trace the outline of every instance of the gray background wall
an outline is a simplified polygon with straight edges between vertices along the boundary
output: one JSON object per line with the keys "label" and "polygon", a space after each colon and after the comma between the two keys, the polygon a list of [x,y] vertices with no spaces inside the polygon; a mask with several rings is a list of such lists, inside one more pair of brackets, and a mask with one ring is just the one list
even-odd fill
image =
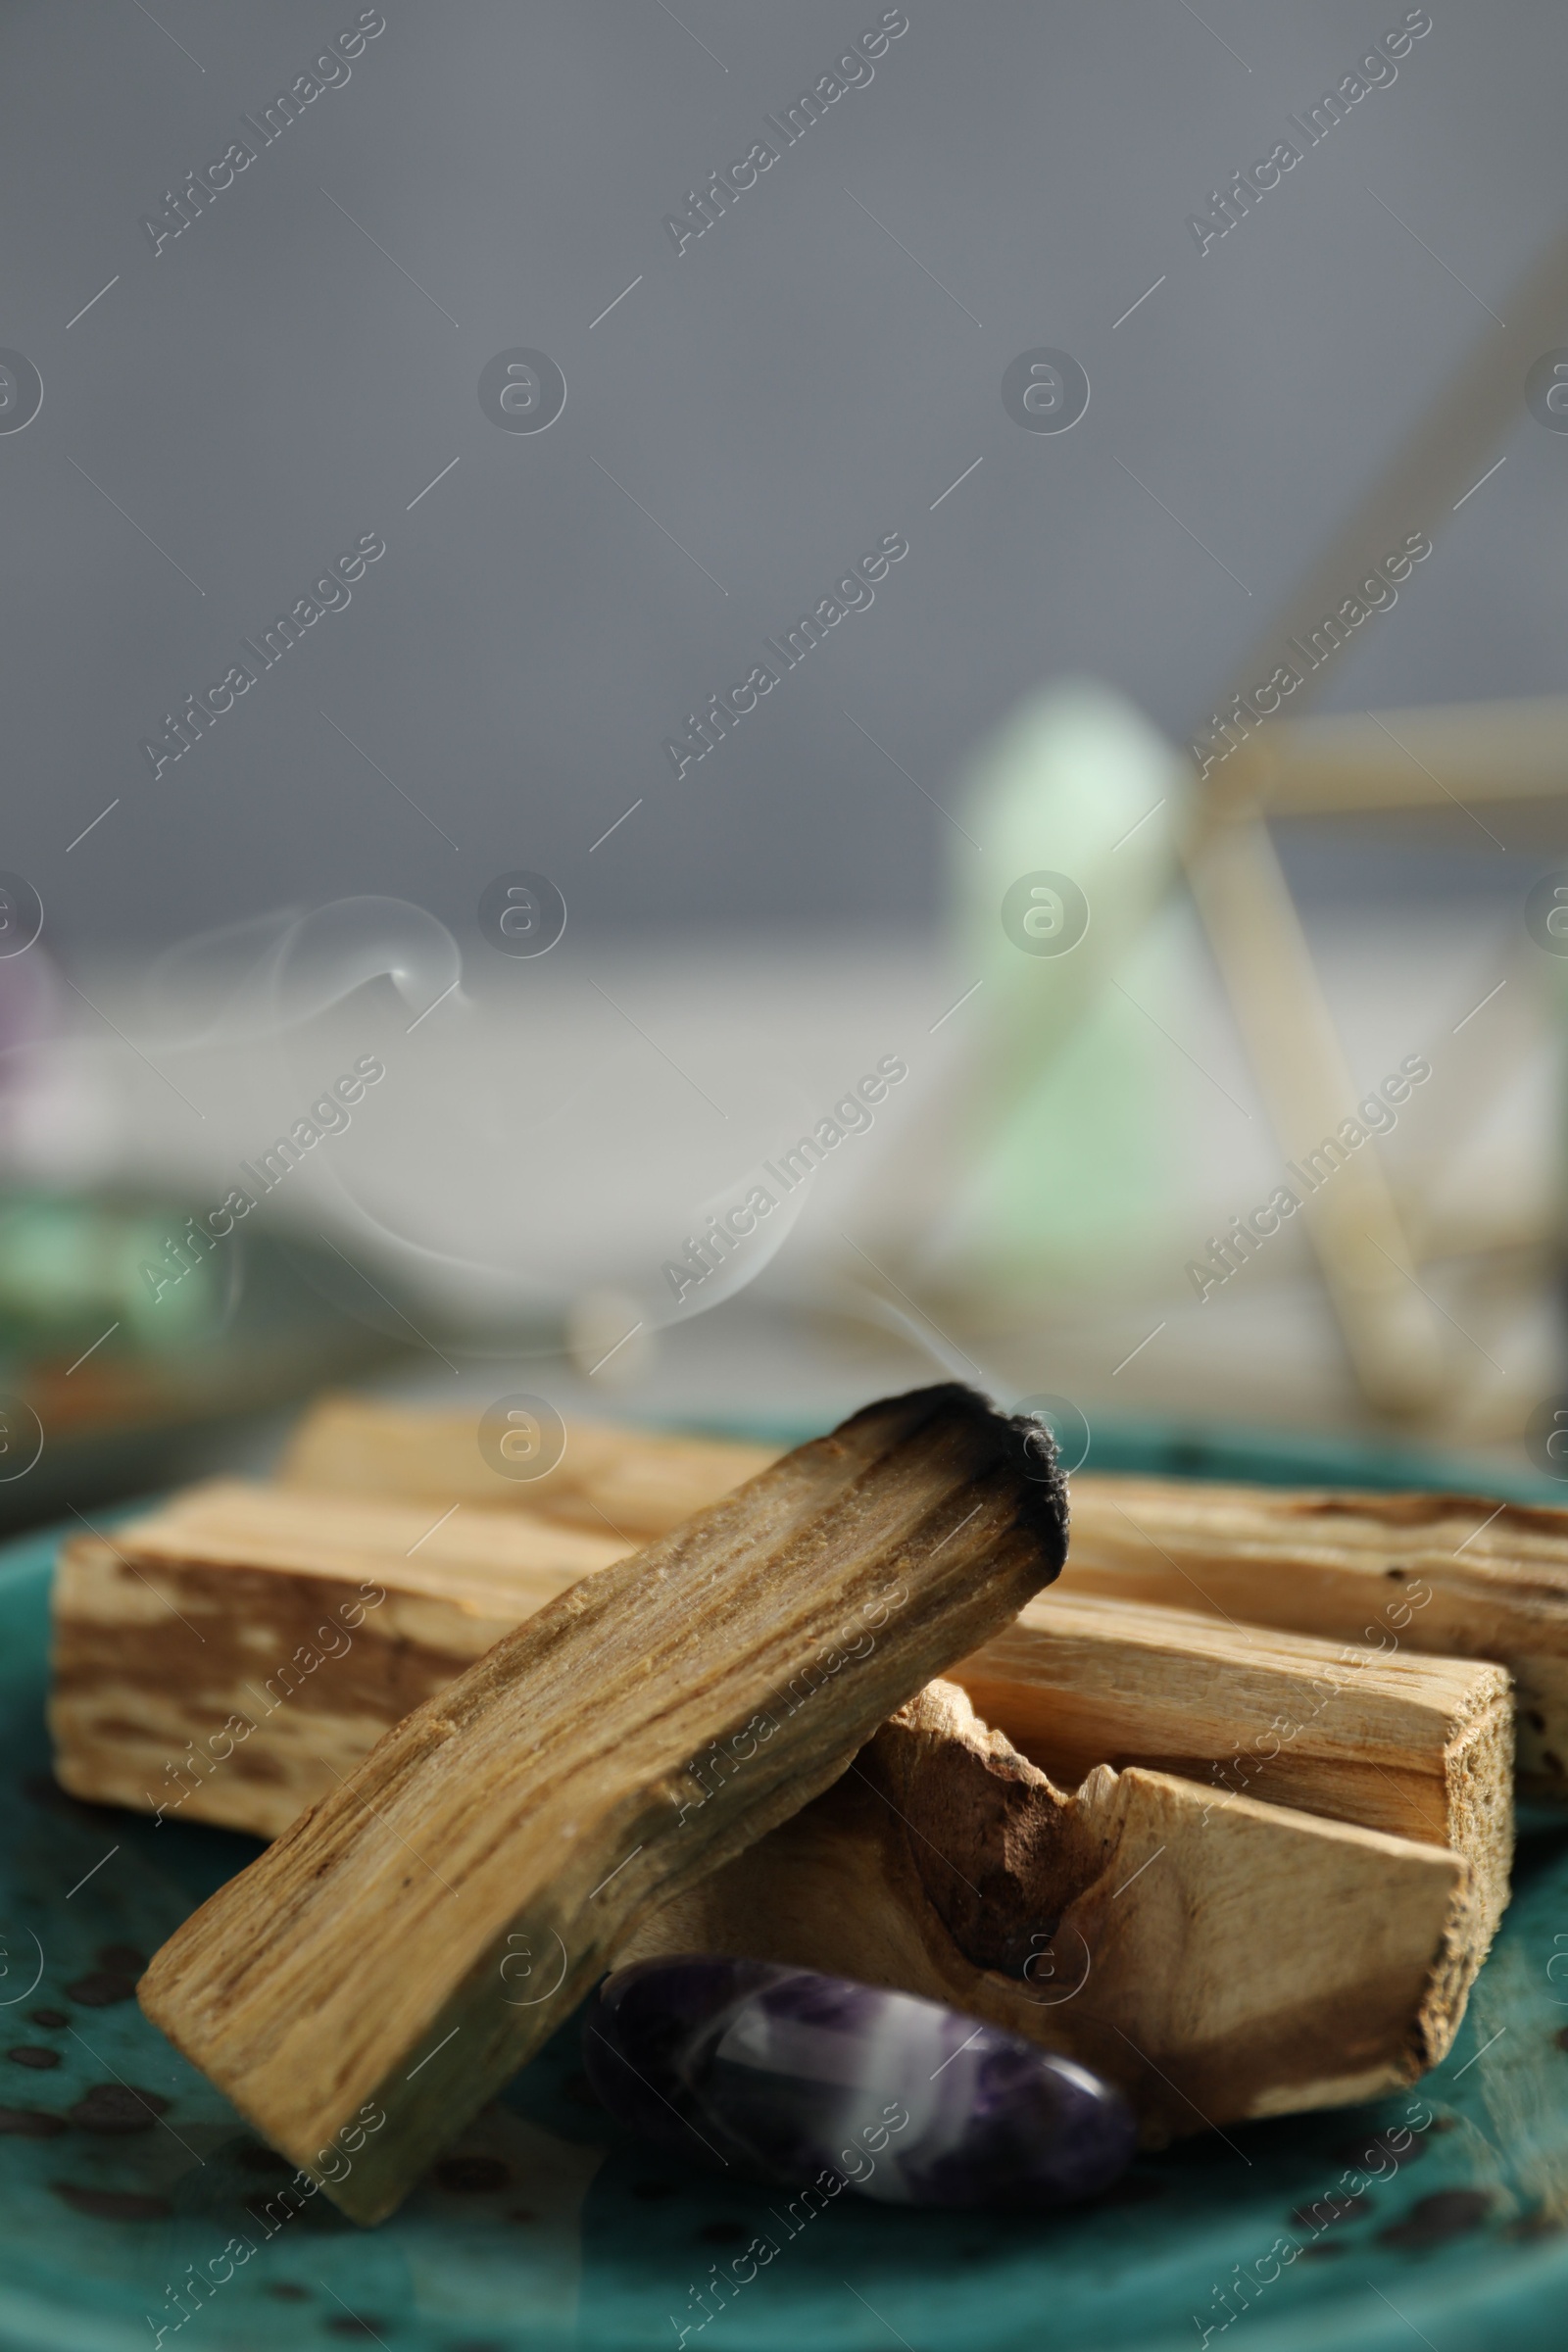
{"label": "gray background wall", "polygon": [[[386,8],[385,33],[157,259],[137,222],[357,17],[342,6],[13,5],[0,24],[0,186],[9,233],[1,337],[42,371],[42,412],[0,445],[7,690],[4,855],[41,888],[66,956],[132,952],[287,901],[387,891],[468,930],[483,883],[514,866],[554,874],[586,931],[786,931],[849,922],[909,933],[930,921],[951,836],[931,804],[979,731],[1041,676],[1087,669],[1114,680],[1175,733],[1197,720],[1290,582],[1559,220],[1568,19],[1542,0],[1432,0],[1433,31],[1236,231],[1200,258],[1184,220],[1404,15],[1342,0],[1110,0],[1046,6],[908,0],[908,33],[711,231],[677,256],[661,220],[879,19],[879,6],[588,0]],[[1506,465],[1447,526],[1434,558],[1346,656],[1327,707],[1553,689],[1560,681],[1568,437],[1541,431],[1521,406]],[[885,531],[906,532],[910,557],[713,757],[676,783],[660,740]],[[184,760],[153,781],[136,744],[366,530],[388,554]],[[1037,344],[1071,351],[1094,384],[1089,414],[1063,436],[1019,431],[999,398],[1005,363]],[[484,362],[511,346],[542,348],[566,374],[567,405],[548,433],[498,431],[475,397]]]}

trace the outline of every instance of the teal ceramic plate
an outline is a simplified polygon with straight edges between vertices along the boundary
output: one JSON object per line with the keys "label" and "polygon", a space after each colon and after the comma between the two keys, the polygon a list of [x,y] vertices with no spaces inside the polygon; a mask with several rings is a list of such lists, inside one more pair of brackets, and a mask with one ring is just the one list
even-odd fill
{"label": "teal ceramic plate", "polygon": [[[129,1977],[192,1907],[257,1850],[245,1838],[74,1804],[52,1788],[44,1724],[47,1584],[55,1538],[35,1535],[0,1553],[0,2352],[234,2352],[377,2341],[389,2352],[654,2352],[684,2343],[718,2352],[1182,2352],[1206,2342],[1266,2352],[1562,2351],[1568,2333],[1568,1825],[1545,1817],[1525,1826],[1512,1905],[1451,2058],[1411,2092],[1363,2108],[1239,2128],[1144,2160],[1108,2199],[1054,2221],[906,2214],[844,2197],[810,2218],[761,2189],[680,2170],[632,2142],[591,2101],[569,2022],[386,2226],[362,2232],[318,2197],[287,2223],[265,2216],[287,2172],[138,2012]],[[166,2103],[152,2122],[127,2087]],[[1363,1459],[1340,1474],[1378,1484]]]}

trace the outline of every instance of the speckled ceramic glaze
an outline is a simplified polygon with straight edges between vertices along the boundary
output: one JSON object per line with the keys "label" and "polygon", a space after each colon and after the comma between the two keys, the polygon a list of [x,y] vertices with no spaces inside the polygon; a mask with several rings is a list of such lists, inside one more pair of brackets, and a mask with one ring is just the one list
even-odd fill
{"label": "speckled ceramic glaze", "polygon": [[[1409,2090],[1364,2106],[1231,2128],[1142,2157],[1104,2193],[1054,2213],[933,2210],[780,2189],[662,2150],[607,2112],[585,2079],[581,2016],[565,2018],[546,2049],[464,2133],[388,2224],[362,2231],[317,2196],[283,2224],[269,2220],[292,2172],[144,2020],[132,1996],[139,1959],[257,1849],[226,1833],[74,1805],[50,1785],[44,1721],[50,1534],[26,1538],[0,1557],[0,2352],[299,2352],[356,2343],[396,2352],[1562,2352],[1568,2328],[1568,1819],[1525,1816],[1511,1905],[1449,2059]],[[1473,1468],[1207,1440],[1110,1440],[1097,1427],[1093,1466],[1334,1483],[1485,1486]],[[1564,1499],[1539,1481],[1522,1498]]]}

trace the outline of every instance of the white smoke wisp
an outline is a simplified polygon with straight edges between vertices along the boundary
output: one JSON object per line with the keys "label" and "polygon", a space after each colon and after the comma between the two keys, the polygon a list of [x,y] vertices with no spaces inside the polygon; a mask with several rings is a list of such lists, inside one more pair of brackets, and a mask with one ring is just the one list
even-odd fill
{"label": "white smoke wisp", "polygon": [[189,940],[159,960],[148,987],[164,1063],[198,1095],[215,1070],[227,1073],[248,1185],[267,1224],[324,1237],[365,1263],[369,1277],[477,1338],[558,1318],[584,1294],[611,1289],[631,1298],[650,1329],[697,1313],[736,1294],[764,1269],[799,1217],[809,1186],[777,1200],[768,1220],[678,1296],[662,1268],[757,1190],[760,1160],[808,1109],[796,1086],[754,1064],[690,1077],[607,997],[565,970],[504,975],[500,994],[469,995],[457,940],[427,911],[393,899],[365,897],[276,913]]}
{"label": "white smoke wisp", "polygon": [[369,895],[335,901],[312,911],[288,906],[196,935],[166,952],[151,967],[145,985],[146,1007],[161,1041],[171,1047],[275,1040],[287,1026],[317,1016],[369,981],[390,980],[415,1018],[425,1014],[462,983],[462,958],[456,941],[438,919],[409,902]]}

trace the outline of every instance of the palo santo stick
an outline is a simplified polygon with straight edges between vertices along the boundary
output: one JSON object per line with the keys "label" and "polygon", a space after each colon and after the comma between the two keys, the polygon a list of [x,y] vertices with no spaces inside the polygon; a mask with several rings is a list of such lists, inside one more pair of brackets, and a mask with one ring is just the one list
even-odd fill
{"label": "palo santo stick", "polygon": [[[830,1436],[800,1448],[671,1536],[585,1580],[529,1620],[386,1736],[351,1779],[199,1909],[155,1957],[139,1988],[145,2011],[271,2141],[314,2175],[356,2220],[390,2213],[431,2158],[565,2016],[639,1918],[773,1828],[841,1773],[882,1718],[938,1669],[996,1632],[1061,1564],[1065,1496],[1025,1450],[1025,1426],[1004,1421],[970,1392],[948,1385],[869,1407]],[[387,2120],[345,2171],[332,2142],[371,2101]],[[541,1977],[559,1963],[551,1997],[518,1995],[516,1964],[525,1952]]]}
{"label": "palo santo stick", "polygon": [[764,1958],[826,1970],[941,2000],[1094,2066],[1128,2092],[1149,2144],[1244,2119],[1370,2098],[1433,2066],[1451,2044],[1478,1963],[1462,1860],[1441,1849],[1239,1797],[1212,1799],[1187,1780],[1101,1766],[1069,1796],[980,1723],[956,1687],[935,1683],[883,1727],[852,1772],[809,1807],[645,1922],[620,1955],[621,1962],[693,1950]]}
{"label": "palo santo stick", "polygon": [[[106,1540],[82,1534],[65,1545],[55,1589],[55,1675],[51,1710],[59,1779],[75,1793],[274,1837],[354,1770],[385,1730],[448,1684],[507,1631],[612,1555],[615,1543],[516,1514],[456,1512],[435,1528],[417,1511],[226,1482],[196,1489]],[[1074,1787],[1096,1763],[1144,1764],[1226,1788],[1458,1849],[1470,1862],[1488,1936],[1506,1897],[1511,1827],[1511,1714],[1504,1672],[1485,1663],[1353,1652],[1195,1614],[1052,1592],[953,1673],[988,1719],[1059,1782]]]}
{"label": "palo santo stick", "polygon": [[1073,1560],[1062,1591],[1157,1602],[1378,1648],[1492,1659],[1508,1668],[1517,1690],[1517,1774],[1529,1793],[1568,1799],[1568,1511],[1457,1494],[1350,1493],[1224,1485],[1151,1478],[1081,1476],[1073,1481]]}
{"label": "palo santo stick", "polygon": [[564,1452],[555,1466],[536,1478],[510,1478],[494,1469],[479,1448],[479,1415],[430,1411],[331,1394],[319,1399],[303,1419],[278,1469],[279,1480],[292,1487],[362,1494],[386,1499],[525,1510],[624,1539],[624,1548],[671,1531],[777,1459],[778,1448],[736,1442],[670,1436],[589,1422],[566,1424]]}
{"label": "palo santo stick", "polygon": [[1475,1944],[1486,1951],[1507,1901],[1513,1840],[1513,1707],[1508,1676],[1500,1666],[1472,1660],[1353,1653],[1315,1639],[1231,1624],[1191,1611],[1064,1592],[1057,1589],[1028,1604],[1014,1624],[950,1672],[983,1718],[1060,1786],[1075,1788],[1098,1765],[1152,1767],[1229,1791],[1455,1850],[1470,1864]]}
{"label": "palo santo stick", "polygon": [[224,1481],[200,1486],[106,1538],[83,1532],[62,1546],[53,1592],[53,1672],[49,1712],[58,1779],[76,1795],[275,1837],[361,1762],[385,1730],[448,1684],[524,1617],[630,1548],[622,1540],[522,1515],[458,1510],[432,1528],[428,1505],[388,1505]]}

